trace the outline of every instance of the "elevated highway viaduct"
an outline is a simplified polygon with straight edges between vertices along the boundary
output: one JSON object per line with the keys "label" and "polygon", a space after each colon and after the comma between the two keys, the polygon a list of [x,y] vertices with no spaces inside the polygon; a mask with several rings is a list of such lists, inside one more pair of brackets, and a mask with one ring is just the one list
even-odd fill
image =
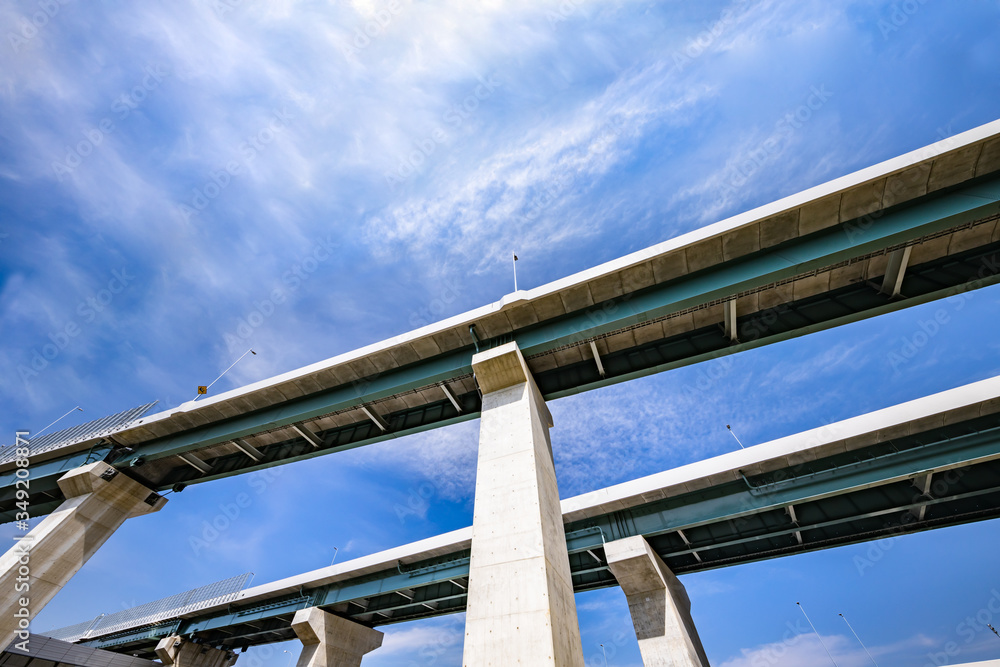
{"label": "elevated highway viaduct", "polygon": [[[514,664],[549,654],[551,665],[578,664],[582,661],[573,591],[584,573],[602,586],[600,572],[582,573],[568,561],[549,436],[548,400],[811,333],[1000,282],[1000,120],[544,286],[508,295],[499,302],[249,386],[146,416],[144,407],[103,422],[0,451],[0,515],[5,521],[50,513],[25,542],[0,558],[0,586],[12,586],[27,541],[42,573],[33,589],[36,614],[125,519],[160,509],[166,501],[159,492],[334,452],[480,417],[480,445],[467,600],[466,664]],[[605,556],[616,581],[658,586],[671,595],[675,635],[668,643],[698,665],[705,657],[686,616],[686,595],[640,530],[620,551]],[[316,646],[323,646],[339,616],[320,611],[297,624]],[[744,542],[705,547],[693,540],[684,556],[699,562],[707,555],[718,559]],[[16,632],[13,601],[0,611],[0,641]],[[508,595],[503,582],[524,581],[528,595]],[[375,636],[359,631],[356,653],[375,641]],[[30,490],[19,478],[26,464],[31,470]],[[689,540],[702,537],[694,527],[677,534]],[[187,650],[171,643],[160,658]],[[746,476],[747,492],[765,482]],[[797,544],[805,542],[803,530],[790,532]],[[522,628],[513,642],[508,626]],[[517,544],[515,559],[503,547]]]}

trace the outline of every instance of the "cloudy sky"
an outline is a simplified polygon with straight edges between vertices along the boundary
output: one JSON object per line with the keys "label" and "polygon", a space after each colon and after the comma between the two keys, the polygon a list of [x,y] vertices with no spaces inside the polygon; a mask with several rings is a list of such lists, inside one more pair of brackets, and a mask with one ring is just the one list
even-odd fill
{"label": "cloudy sky", "polygon": [[[519,287],[534,287],[999,118],[997,1],[923,1],[543,2],[208,0],[117,2],[6,0],[0,6],[0,426],[5,444],[17,429],[39,429],[78,404],[84,409],[59,425],[96,418],[153,400],[166,408],[188,400],[251,345],[256,350],[213,388],[224,390],[311,363],[499,299],[513,288],[508,253],[518,252]],[[996,336],[1000,288],[979,290],[920,353],[900,364],[898,354],[935,304],[554,402],[553,444],[563,498],[730,450],[729,422],[746,443],[758,443],[1000,373],[1000,344]],[[36,630],[61,626],[252,570],[257,584],[324,565],[386,548],[470,524],[478,423],[473,422],[280,468],[231,528],[202,547],[195,541],[223,504],[252,487],[247,476],[191,487],[159,513],[127,523],[38,618]],[[845,613],[881,665],[949,664],[1000,657],[998,638],[962,624],[998,595],[996,522],[988,522],[683,577],[712,665],[737,666],[824,664],[825,652],[793,603],[802,601],[841,667],[865,666],[867,656],[837,614]],[[608,665],[641,665],[622,594],[612,589],[577,596],[587,665],[604,665],[598,644],[608,646]],[[462,615],[387,628],[386,644],[365,665],[460,665]],[[239,664],[284,667],[294,643],[251,650]],[[782,120],[812,96],[823,101],[807,121],[790,126]],[[747,171],[746,157],[770,139],[779,149]]]}

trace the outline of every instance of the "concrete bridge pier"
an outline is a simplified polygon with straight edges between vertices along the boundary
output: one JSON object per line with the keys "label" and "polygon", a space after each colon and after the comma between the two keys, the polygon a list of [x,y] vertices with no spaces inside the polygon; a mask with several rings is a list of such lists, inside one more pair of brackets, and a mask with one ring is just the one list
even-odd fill
{"label": "concrete bridge pier", "polygon": [[483,396],[471,552],[463,665],[470,667],[529,665],[559,667],[582,666],[584,662],[549,433],[553,419],[515,342],[473,355],[472,366]]}
{"label": "concrete bridge pier", "polygon": [[364,655],[380,647],[383,640],[383,633],[314,607],[297,611],[292,621],[292,628],[304,646],[295,667],[359,667]]}
{"label": "concrete bridge pier", "polygon": [[683,585],[653,550],[641,535],[605,543],[605,553],[609,567],[626,596],[645,667],[710,667],[707,658],[690,613],[690,601]]}
{"label": "concrete bridge pier", "polygon": [[236,663],[238,657],[234,652],[188,641],[177,635],[170,635],[162,639],[156,646],[155,653],[164,666],[181,667],[230,667]]}
{"label": "concrete bridge pier", "polygon": [[123,523],[128,518],[157,511],[166,503],[166,499],[103,462],[94,462],[68,472],[59,479],[58,484],[66,499],[56,510],[43,520],[0,558],[0,645],[5,646],[23,633],[27,638],[26,616],[35,617],[72,577]]}

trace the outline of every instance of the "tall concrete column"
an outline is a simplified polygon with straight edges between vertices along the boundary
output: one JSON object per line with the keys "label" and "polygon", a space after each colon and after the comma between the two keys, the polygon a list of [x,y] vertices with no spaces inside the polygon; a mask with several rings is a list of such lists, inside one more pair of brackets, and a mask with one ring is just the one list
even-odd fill
{"label": "tall concrete column", "polygon": [[710,667],[690,613],[690,601],[683,585],[653,550],[642,535],[605,543],[605,552],[609,568],[625,593],[645,667]]}
{"label": "tall concrete column", "polygon": [[[156,511],[166,503],[166,499],[102,462],[95,462],[70,471],[57,481],[66,499],[62,504],[0,558],[0,645],[5,646],[24,631],[17,615],[25,608],[33,619],[127,518]],[[29,590],[23,589],[26,582]]]}
{"label": "tall concrete column", "polygon": [[155,649],[156,654],[164,666],[183,667],[230,667],[236,663],[238,656],[232,651],[183,640],[179,635],[171,635],[160,640]]}
{"label": "tall concrete column", "polygon": [[584,663],[549,432],[553,419],[516,344],[510,343],[473,356],[472,366],[483,395],[463,663],[467,667],[530,665],[559,667],[580,666]]}
{"label": "tall concrete column", "polygon": [[292,628],[304,646],[295,667],[359,667],[364,655],[380,647],[383,640],[383,633],[314,607],[297,611],[292,622]]}

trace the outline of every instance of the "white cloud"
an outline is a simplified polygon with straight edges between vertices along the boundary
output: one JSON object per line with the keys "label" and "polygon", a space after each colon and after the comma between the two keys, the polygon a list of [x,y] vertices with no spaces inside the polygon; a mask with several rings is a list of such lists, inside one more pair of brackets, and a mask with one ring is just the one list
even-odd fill
{"label": "white cloud", "polygon": [[[826,635],[821,638],[815,634],[805,634],[791,635],[781,642],[774,642],[743,650],[742,655],[726,659],[719,667],[799,667],[803,665],[815,665],[828,664],[830,660],[827,649],[840,667],[866,667],[871,661],[864,649],[854,638],[846,635]],[[885,646],[873,646],[868,649],[877,657],[890,656],[899,651],[931,648],[937,644],[924,635],[919,634]]]}

